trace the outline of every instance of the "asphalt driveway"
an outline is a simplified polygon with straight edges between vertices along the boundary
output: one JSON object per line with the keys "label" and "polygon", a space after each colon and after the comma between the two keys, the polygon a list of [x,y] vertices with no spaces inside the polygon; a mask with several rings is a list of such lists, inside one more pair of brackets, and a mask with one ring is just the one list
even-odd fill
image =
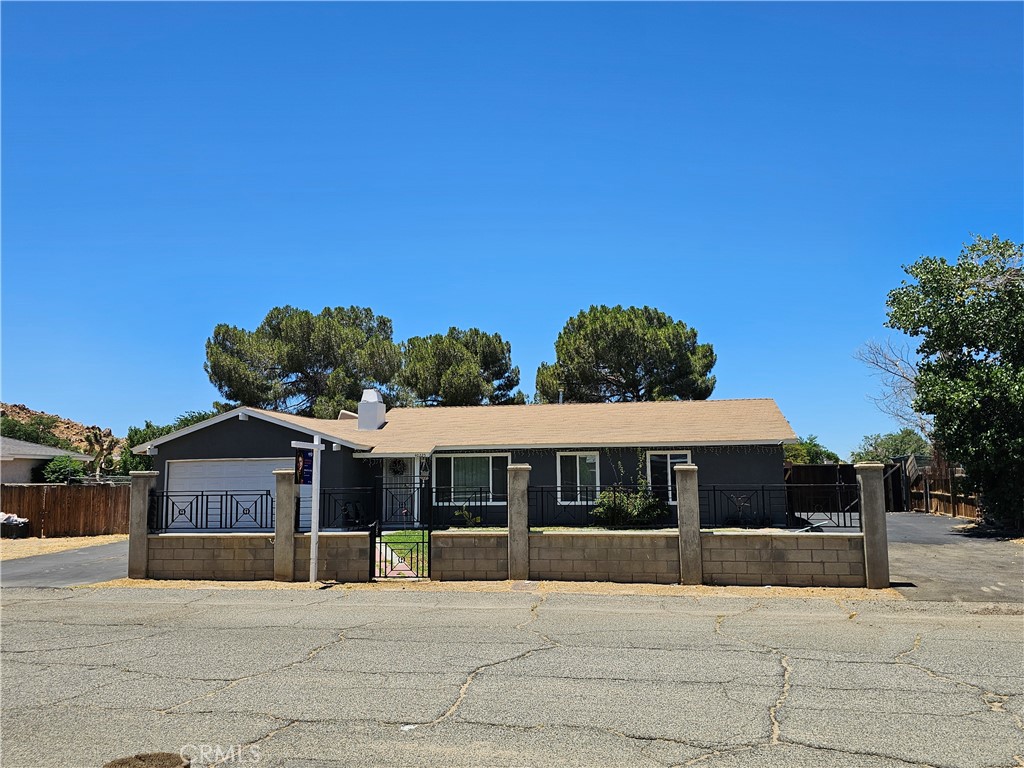
{"label": "asphalt driveway", "polygon": [[64,587],[85,585],[127,577],[128,541],[113,543],[55,553],[9,560],[0,564],[0,587]]}
{"label": "asphalt driveway", "polygon": [[913,600],[982,602],[994,601],[1024,603],[1024,546],[1005,540],[972,536],[957,530],[966,520],[924,514],[897,513],[887,515],[891,583],[907,598]]}

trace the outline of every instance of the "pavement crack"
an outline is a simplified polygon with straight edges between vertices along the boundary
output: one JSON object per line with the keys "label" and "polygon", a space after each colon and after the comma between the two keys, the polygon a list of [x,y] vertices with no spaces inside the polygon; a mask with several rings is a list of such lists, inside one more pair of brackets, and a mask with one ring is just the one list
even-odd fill
{"label": "pavement crack", "polygon": [[[296,719],[285,720],[283,725],[273,729],[259,738],[242,744],[239,752],[243,755],[247,754],[242,750],[250,750],[273,738],[282,732],[304,721]],[[238,758],[238,753],[232,751],[210,765],[215,766],[223,765],[229,762],[235,762]],[[274,719],[282,719],[271,715],[266,715]],[[255,760],[259,759],[259,755],[254,755]]]}
{"label": "pavement crack", "polygon": [[162,711],[163,714],[181,714],[174,711],[192,703],[206,700],[212,698],[233,688],[240,684],[266,675],[291,669],[295,667],[309,662],[326,649],[336,644],[346,640],[345,631],[380,622],[375,621],[354,627],[350,627],[338,632],[336,637],[313,648],[302,658],[268,669],[229,680],[226,685],[176,704]]}
{"label": "pavement crack", "polygon": [[774,705],[769,709],[769,713],[771,724],[771,738],[770,743],[774,745],[780,743],[781,739],[781,726],[777,716],[779,711],[788,697],[791,687],[791,679],[792,669],[789,662],[789,657],[783,654],[780,659],[783,670],[783,685],[779,696]]}
{"label": "pavement crack", "polygon": [[739,747],[724,749],[716,749],[709,751],[705,754],[691,759],[680,765],[686,767],[700,764],[700,763],[719,756],[734,754],[755,749],[754,746],[745,745]]}
{"label": "pavement crack", "polygon": [[922,643],[922,636],[917,633],[912,648],[897,654],[894,659],[897,665],[906,666],[924,673],[928,678],[969,689],[979,696],[982,703],[989,711],[1007,715],[1012,719],[1017,729],[1024,731],[1024,720],[1020,715],[1005,708],[1005,703],[1009,700],[1009,696],[992,691],[983,686],[957,679],[931,669],[907,658],[920,650]]}
{"label": "pavement crack", "polygon": [[459,708],[467,696],[470,688],[477,675],[484,670],[493,668],[497,666],[525,658],[535,653],[553,649],[556,645],[549,645],[531,649],[507,658],[481,665],[471,670],[462,684],[459,692],[454,702],[443,714],[431,721],[426,725],[437,725],[451,718]]}
{"label": "pavement crack", "polygon": [[841,749],[836,747],[826,747],[796,740],[786,739],[779,744],[797,746],[823,752],[834,753],[841,755],[876,757],[886,759],[916,768],[951,768],[953,767],[904,759],[891,754],[879,751]]}

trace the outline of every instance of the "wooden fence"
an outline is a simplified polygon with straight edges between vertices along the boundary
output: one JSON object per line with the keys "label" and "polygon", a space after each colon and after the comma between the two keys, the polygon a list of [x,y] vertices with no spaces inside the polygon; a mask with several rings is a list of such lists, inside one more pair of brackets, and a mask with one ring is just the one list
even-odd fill
{"label": "wooden fence", "polygon": [[913,511],[974,519],[979,519],[980,515],[977,497],[963,491],[954,477],[931,477],[925,474],[911,492]]}
{"label": "wooden fence", "polygon": [[35,484],[29,485],[5,484],[0,487],[0,511],[30,520],[31,536],[42,537],[81,536],[128,533],[130,497],[130,485],[67,485]]}
{"label": "wooden fence", "polygon": [[[847,463],[840,464],[797,464],[787,465],[784,474],[786,484],[805,485],[857,485],[855,465]],[[907,502],[904,487],[904,477],[902,465],[890,463],[884,465],[883,484],[887,512],[907,511]]]}

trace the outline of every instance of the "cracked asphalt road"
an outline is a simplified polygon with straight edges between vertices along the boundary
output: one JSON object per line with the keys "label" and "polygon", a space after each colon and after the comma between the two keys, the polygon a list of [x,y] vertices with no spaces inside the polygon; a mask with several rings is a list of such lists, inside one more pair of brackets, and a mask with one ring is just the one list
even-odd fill
{"label": "cracked asphalt road", "polygon": [[189,750],[201,765],[211,762],[219,745],[223,765],[314,766],[827,766],[1015,766],[1024,758],[1024,619],[1021,606],[1008,603],[935,603],[880,599],[856,600],[563,594],[534,591],[504,593],[367,590],[279,591],[3,588],[2,755],[4,767],[93,766],[137,752]]}

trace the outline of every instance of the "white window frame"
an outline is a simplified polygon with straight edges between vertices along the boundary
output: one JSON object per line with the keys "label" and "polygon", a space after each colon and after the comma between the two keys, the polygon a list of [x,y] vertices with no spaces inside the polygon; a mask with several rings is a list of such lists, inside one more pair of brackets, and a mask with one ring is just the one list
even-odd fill
{"label": "white window frame", "polygon": [[[557,452],[556,457],[557,503],[561,505],[583,505],[591,502],[578,499],[574,501],[562,499],[562,490],[563,486],[561,468],[561,459],[563,456],[586,457],[593,457],[595,460],[595,485],[600,489],[600,457],[599,452],[593,451],[578,451],[576,452]],[[575,463],[576,471],[575,486],[579,489],[579,466],[578,461]]]}
{"label": "white window frame", "polygon": [[[451,459],[462,458],[482,458],[505,457],[510,466],[512,462],[511,453],[498,453],[445,453],[433,455],[431,463],[431,487],[435,506],[464,506],[467,502],[454,500],[454,493],[452,501],[436,501],[438,487],[436,483],[437,478],[436,463],[439,458]],[[488,485],[488,500],[483,504],[492,505],[507,505],[507,496],[508,490],[506,487],[506,501],[493,501],[493,463],[489,461]],[[454,477],[454,462],[451,473]]]}
{"label": "white window frame", "polygon": [[[692,453],[688,450],[654,450],[647,452],[646,460],[647,468],[647,478],[650,489],[654,487],[651,468],[651,457],[656,455],[659,456],[686,456],[686,462],[676,462],[681,463],[692,464]],[[668,489],[669,499],[667,503],[671,506],[677,506],[675,482],[671,463],[668,467],[669,475]]]}

